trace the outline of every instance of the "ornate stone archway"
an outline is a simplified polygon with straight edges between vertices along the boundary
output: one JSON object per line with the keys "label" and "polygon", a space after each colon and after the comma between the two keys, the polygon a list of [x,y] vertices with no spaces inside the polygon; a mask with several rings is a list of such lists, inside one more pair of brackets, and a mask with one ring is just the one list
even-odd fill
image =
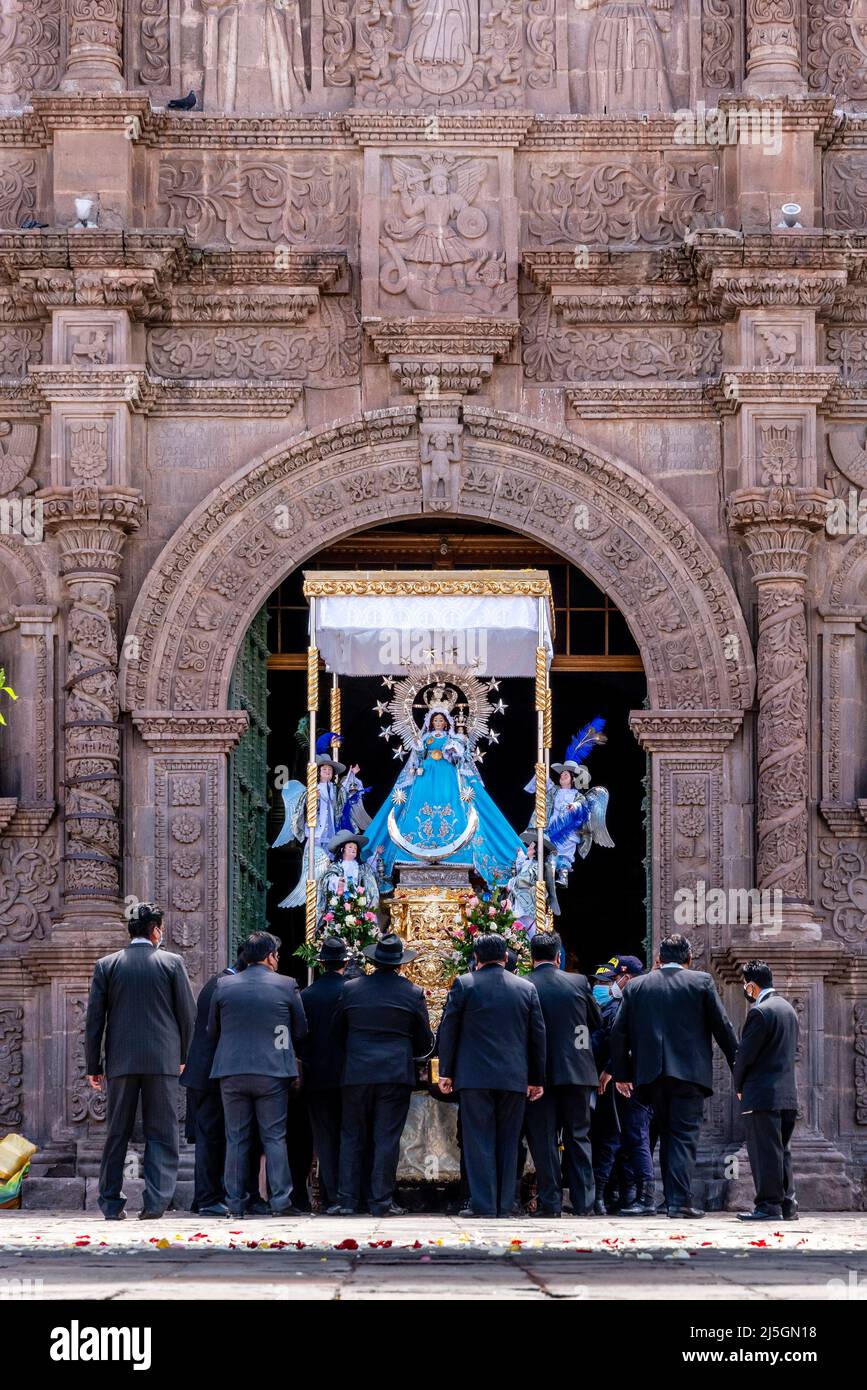
{"label": "ornate stone archway", "polygon": [[[145,581],[130,619],[121,674],[121,701],[145,741],[150,805],[139,805],[133,839],[138,862],[149,865],[149,890],[169,907],[172,941],[186,953],[193,976],[218,965],[225,933],[225,755],[244,731],[245,715],[226,709],[229,682],[239,646],[253,617],[280,581],[326,544],[361,528],[422,513],[423,499],[416,412],[410,407],[361,415],[318,433],[302,435],[237,472],[200,505],[163,551]],[[621,608],[639,645],[647,674],[650,710],[632,715],[632,730],[652,755],[652,805],[657,865],[653,893],[656,928],[670,917],[674,889],[691,870],[689,846],[704,845],[702,876],[721,884],[731,859],[723,844],[724,753],[752,699],[755,675],[750,640],[735,594],[717,558],[686,516],[635,470],[583,447],[574,436],[476,406],[465,406],[459,515],[491,521],[542,540],[582,569]],[[678,832],[680,807],[691,807],[690,836]],[[685,862],[678,868],[678,845],[688,844]],[[136,786],[146,784],[135,765]]]}

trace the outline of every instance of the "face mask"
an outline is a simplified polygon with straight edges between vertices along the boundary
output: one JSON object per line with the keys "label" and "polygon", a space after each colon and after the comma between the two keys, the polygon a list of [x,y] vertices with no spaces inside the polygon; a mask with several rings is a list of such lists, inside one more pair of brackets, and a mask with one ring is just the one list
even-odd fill
{"label": "face mask", "polygon": [[746,999],[747,999],[748,1003],[753,1003],[754,1001],[751,995],[745,986],[743,990]]}
{"label": "face mask", "polygon": [[610,990],[608,986],[600,985],[593,986],[593,994],[595,999],[598,1004],[603,1005],[609,1001],[610,995]]}
{"label": "face mask", "polygon": [[615,982],[611,986],[611,997],[616,1000],[622,999],[623,995],[621,987]]}

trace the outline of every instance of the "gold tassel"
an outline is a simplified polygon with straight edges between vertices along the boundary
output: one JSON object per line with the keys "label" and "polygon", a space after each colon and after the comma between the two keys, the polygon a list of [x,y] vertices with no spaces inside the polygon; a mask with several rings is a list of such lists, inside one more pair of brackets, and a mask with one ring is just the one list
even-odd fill
{"label": "gold tassel", "polygon": [[306,939],[309,943],[314,940],[316,928],[317,904],[317,883],[309,879],[306,884],[306,926],[305,931]]}
{"label": "gold tassel", "polygon": [[537,712],[544,714],[547,706],[547,653],[545,647],[539,646],[536,650],[535,691],[535,708]]}
{"label": "gold tassel", "polygon": [[546,770],[544,763],[536,763],[535,768],[536,779],[535,798],[535,817],[537,827],[545,828],[547,820],[547,786]]}
{"label": "gold tassel", "polygon": [[308,827],[315,827],[317,823],[318,807],[318,765],[314,762],[307,764],[307,790],[306,823]]}
{"label": "gold tassel", "polygon": [[317,647],[312,646],[308,648],[307,667],[307,707],[309,711],[317,711],[319,704],[319,651]]}

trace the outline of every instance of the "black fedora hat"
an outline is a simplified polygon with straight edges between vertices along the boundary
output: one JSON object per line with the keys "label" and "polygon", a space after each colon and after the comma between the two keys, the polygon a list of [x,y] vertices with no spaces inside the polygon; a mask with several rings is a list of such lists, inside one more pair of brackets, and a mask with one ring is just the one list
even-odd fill
{"label": "black fedora hat", "polygon": [[383,936],[375,943],[364,948],[363,954],[375,964],[387,966],[394,966],[406,963],[414,959],[417,953],[414,949],[405,951],[403,942],[396,934],[390,933]]}
{"label": "black fedora hat", "polygon": [[318,955],[319,963],[345,963],[348,959],[348,950],[346,944],[341,938],[327,936],[322,939]]}

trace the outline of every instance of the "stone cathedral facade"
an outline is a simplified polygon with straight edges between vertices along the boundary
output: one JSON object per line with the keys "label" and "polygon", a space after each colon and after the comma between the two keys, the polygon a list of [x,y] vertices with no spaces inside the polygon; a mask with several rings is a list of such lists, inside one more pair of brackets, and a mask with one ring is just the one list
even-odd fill
{"label": "stone cathedral facade", "polygon": [[[229,759],[248,721],[230,702],[231,675],[247,630],[277,584],[337,536],[433,512],[492,523],[540,540],[584,571],[624,613],[644,660],[649,699],[629,723],[649,762],[653,939],[672,927],[680,889],[779,891],[784,910],[772,928],[709,913],[688,933],[740,1022],[739,961],[765,956],[802,1021],[796,1163],[805,1205],[864,1207],[867,1116],[867,14],[863,0],[33,0],[0,0],[0,659],[18,696],[0,736],[0,1131],[22,1130],[41,1144],[37,1174],[91,1174],[100,1149],[104,1099],[86,1085],[81,1025],[93,960],[125,940],[124,899],[156,897],[197,987],[226,959]],[[724,1067],[705,1124],[703,1170],[717,1191],[741,1139]],[[192,90],[195,109],[167,108]]]}

